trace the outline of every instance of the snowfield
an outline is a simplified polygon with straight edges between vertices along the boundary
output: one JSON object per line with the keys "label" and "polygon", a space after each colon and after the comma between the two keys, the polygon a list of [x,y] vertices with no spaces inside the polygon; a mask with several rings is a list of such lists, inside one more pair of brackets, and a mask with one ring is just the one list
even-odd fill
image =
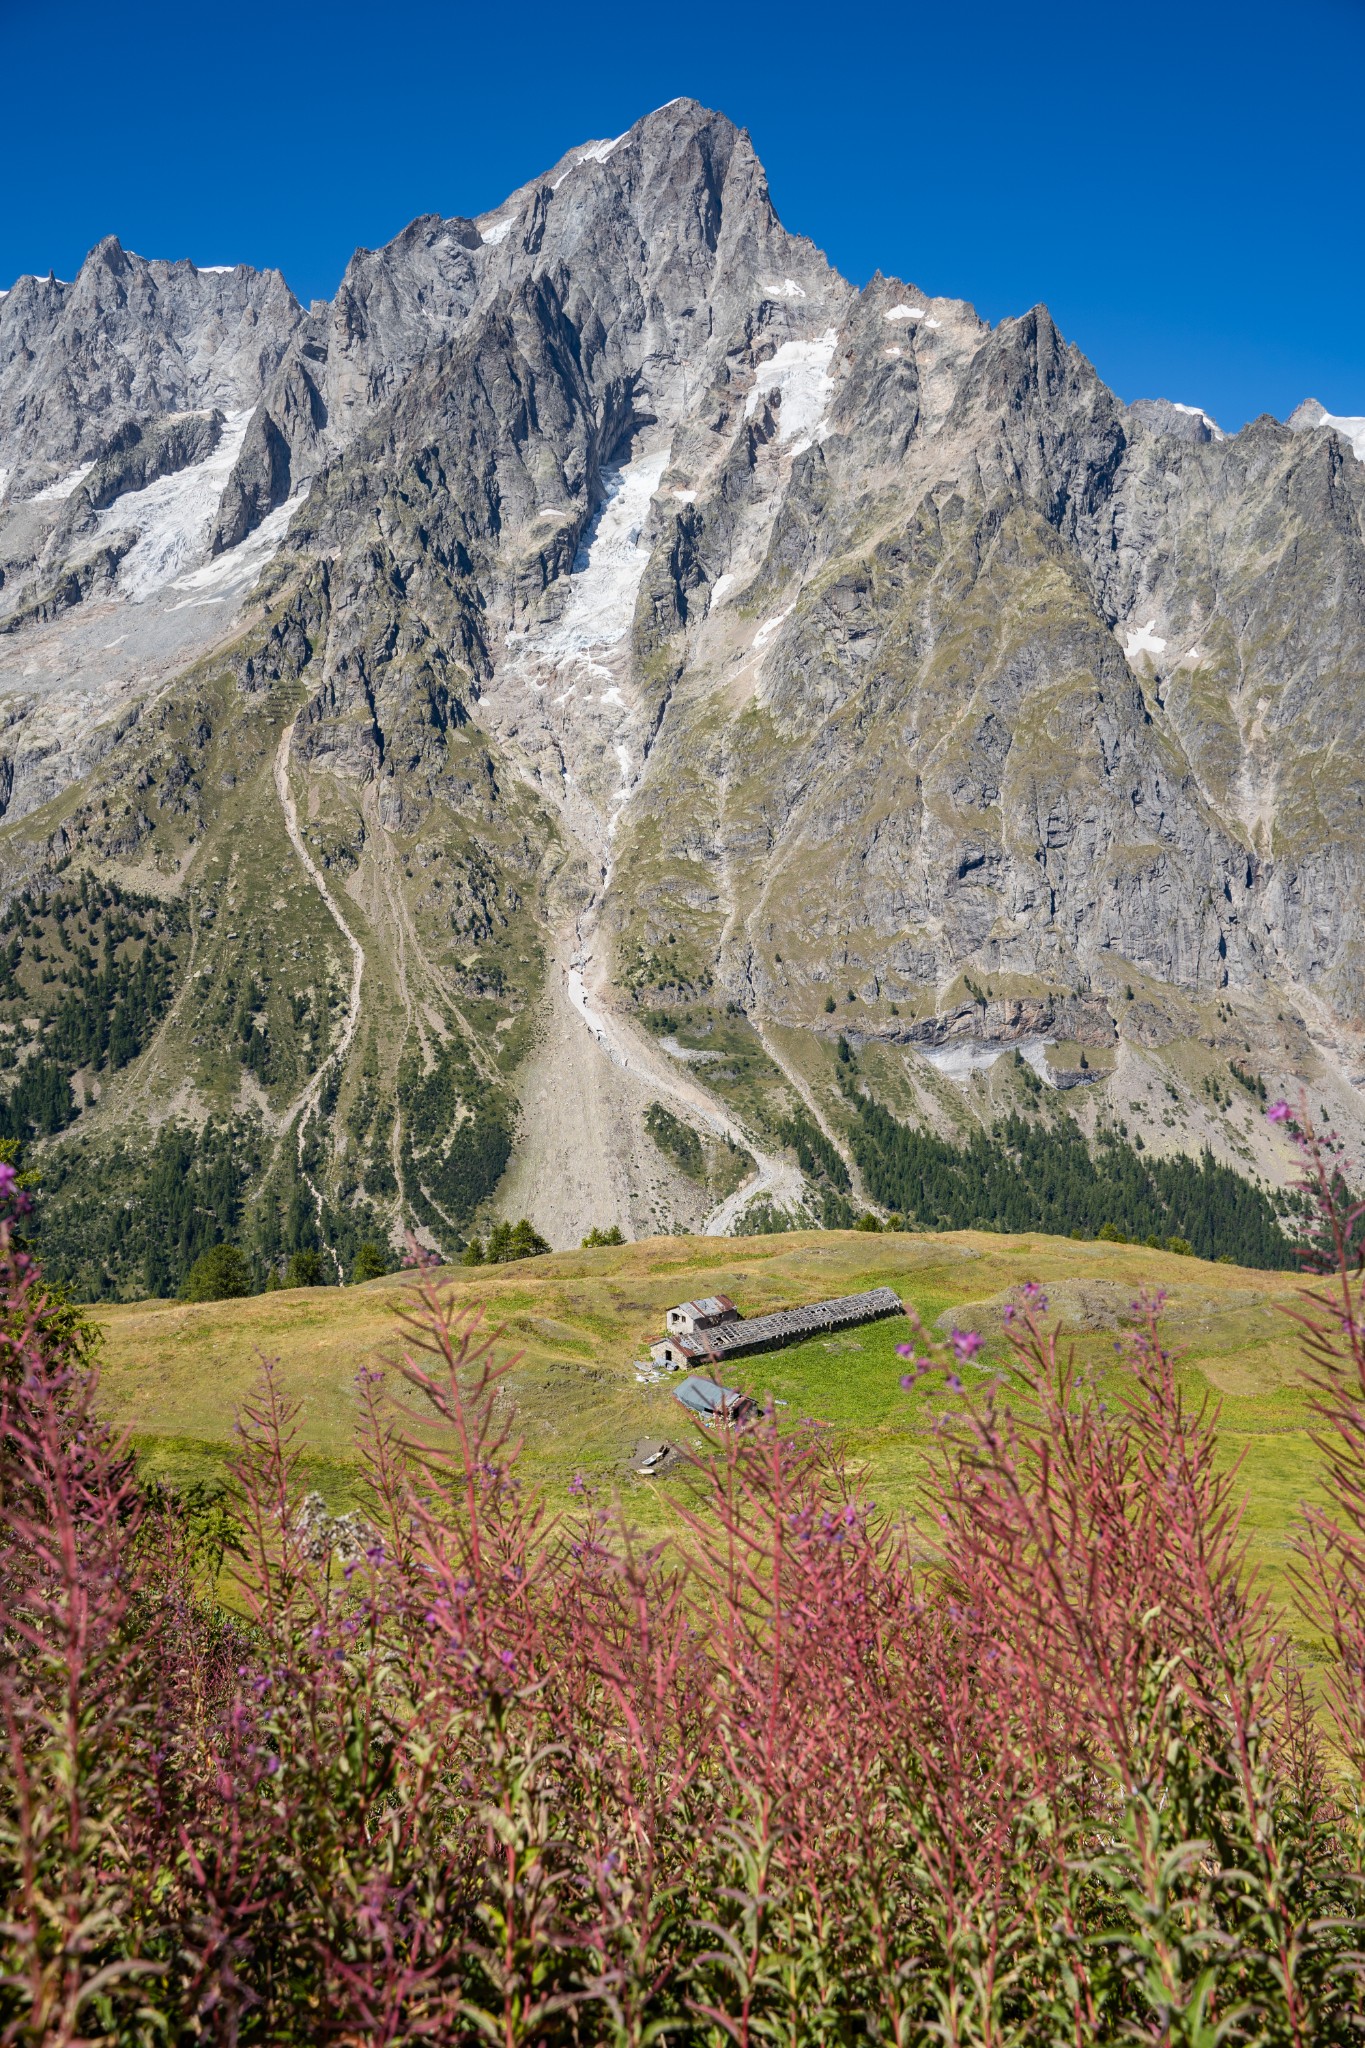
{"label": "snowfield", "polygon": [[127,598],[139,602],[202,561],[225,486],[242,447],[252,412],[250,408],[227,415],[217,446],[205,459],[170,476],[159,478],[140,491],[125,493],[98,515],[98,531],[103,534],[137,529],[138,541],[120,565],[117,588]]}
{"label": "snowfield", "polygon": [[822,436],[835,383],[829,372],[838,339],[832,328],[815,342],[785,341],[770,359],[758,366],[754,386],[746,398],[745,418],[753,417],[762,398],[775,391],[781,392],[778,443],[798,442],[796,451]]}
{"label": "snowfield", "polygon": [[1320,427],[1330,428],[1351,445],[1357,458],[1365,463],[1365,416],[1335,416],[1324,411],[1318,423]]}
{"label": "snowfield", "polygon": [[1145,653],[1155,655],[1164,652],[1167,644],[1166,640],[1155,635],[1154,629],[1156,621],[1152,619],[1144,626],[1130,629],[1125,637],[1124,648],[1125,657],[1130,661]]}

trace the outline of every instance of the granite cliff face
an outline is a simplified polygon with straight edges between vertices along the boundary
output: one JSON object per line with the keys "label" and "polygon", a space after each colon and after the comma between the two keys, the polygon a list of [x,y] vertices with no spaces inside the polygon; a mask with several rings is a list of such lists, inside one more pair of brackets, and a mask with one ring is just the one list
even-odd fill
{"label": "granite cliff face", "polygon": [[[137,1285],[137,1258],[100,1219],[175,1138],[193,1175],[218,1173],[215,1218],[271,1255],[314,1237],[344,1270],[358,1240],[417,1228],[449,1250],[492,1210],[529,1214],[560,1244],[600,1224],[728,1228],[755,1202],[799,1214],[812,1189],[793,1119],[846,1152],[835,1050],[842,1034],[905,1117],[950,1132],[1026,1097],[1014,1048],[1094,1126],[1123,1117],[1156,1149],[1203,1147],[1273,1180],[1286,1166],[1248,1104],[1226,1099],[1229,1060],[1278,1090],[1303,1084],[1350,1134],[1360,1133],[1365,822],[1358,773],[1365,681],[1365,428],[1306,406],[1228,437],[1197,406],[1118,401],[1040,307],[991,329],[970,307],[879,276],[859,293],[777,220],[747,135],[690,101],[673,102],[613,141],[585,144],[480,220],[420,218],[383,251],[358,251],[333,302],[301,309],[277,274],[146,262],[105,241],[70,285],[24,278],[0,302],[0,858],[16,939],[0,1035],[12,1089],[54,1061],[71,1105],[46,1112],[58,1211],[85,1214],[84,1284]],[[74,1058],[42,990],[80,876],[100,886],[159,909],[168,964],[129,1058]]]}

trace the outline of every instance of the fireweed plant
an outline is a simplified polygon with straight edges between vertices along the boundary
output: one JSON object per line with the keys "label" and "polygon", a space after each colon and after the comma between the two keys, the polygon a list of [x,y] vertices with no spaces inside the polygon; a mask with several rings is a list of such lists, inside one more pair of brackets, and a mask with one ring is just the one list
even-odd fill
{"label": "fireweed plant", "polygon": [[0,2034],[6,2042],[753,2044],[1322,2043],[1363,2038],[1361,1774],[1365,1764],[1365,1328],[1358,1227],[1339,1156],[1300,1124],[1318,1282],[1302,1300],[1324,1486],[1299,1535],[1293,1640],[1246,1567],[1235,1478],[1216,1459],[1216,1411],[1185,1394],[1151,1300],[1101,1383],[1061,1348],[1039,1288],[1025,1288],[1007,1325],[1008,1368],[983,1372],[974,1332],[938,1342],[916,1325],[906,1349],[906,1400],[938,1399],[925,1498],[909,1525],[877,1512],[828,1431],[764,1421],[699,1445],[681,1507],[684,1541],[652,1543],[587,1488],[556,1518],[519,1477],[503,1359],[424,1269],[408,1283],[394,1365],[360,1377],[363,1503],[340,1518],[297,1488],[296,1413],[271,1366],[241,1418],[229,1521],[144,1485],[101,1413],[79,1323],[54,1303],[14,1233],[24,1199],[0,1167],[0,1719],[6,1754],[0,1817]]}

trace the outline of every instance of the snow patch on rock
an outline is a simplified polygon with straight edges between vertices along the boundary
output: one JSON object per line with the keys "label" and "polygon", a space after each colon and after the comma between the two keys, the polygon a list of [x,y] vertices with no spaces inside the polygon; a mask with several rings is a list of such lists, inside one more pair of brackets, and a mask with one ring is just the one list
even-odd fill
{"label": "snow patch on rock", "polygon": [[557,191],[574,169],[588,162],[604,163],[627,138],[630,130],[612,139],[592,142],[574,155],[572,163],[556,178],[551,181],[551,190]]}
{"label": "snow patch on rock", "polygon": [[602,163],[608,159],[626,138],[629,131],[624,131],[620,136],[607,140],[601,140],[591,143],[576,156],[576,163],[591,161]]}
{"label": "snow patch on rock", "polygon": [[563,598],[556,618],[534,621],[525,632],[508,631],[494,686],[482,701],[494,719],[506,719],[525,755],[541,757],[541,773],[553,776],[573,828],[606,857],[619,816],[637,781],[647,747],[647,732],[634,683],[631,631],[639,589],[652,550],[648,532],[652,504],[670,462],[671,446],[649,437],[626,462],[603,468],[603,499],[579,544],[569,576],[553,587]]}
{"label": "snow patch on rock", "polygon": [[792,613],[795,607],[793,603],[761,625],[755,635],[753,645],[756,651],[766,648]]}
{"label": "snow patch on rock", "polygon": [[517,216],[513,214],[494,222],[488,227],[480,231],[482,242],[487,245],[495,245],[501,242],[510,231]]}
{"label": "snow patch on rock", "polygon": [[1318,424],[1334,431],[1342,438],[1349,442],[1357,458],[1365,463],[1365,416],[1334,416],[1324,410]]}
{"label": "snow patch on rock", "polygon": [[174,579],[169,586],[171,590],[189,592],[188,596],[168,609],[176,611],[233,601],[253,582],[277,550],[301,499],[301,492],[267,516],[254,531],[235,547]]}
{"label": "snow patch on rock", "polygon": [[135,530],[139,538],[120,566],[116,588],[123,597],[139,602],[199,563],[204,555],[221,498],[244,441],[253,409],[247,408],[227,416],[217,445],[203,461],[156,480],[139,491],[126,493],[99,514],[97,530],[102,534]]}
{"label": "snow patch on rock", "polygon": [[555,664],[596,666],[595,656],[623,641],[632,624],[637,593],[649,555],[649,546],[642,538],[651,503],[669,461],[667,447],[603,470],[604,500],[581,543],[571,573],[569,598],[557,622],[542,631],[533,630],[521,643],[526,651]]}
{"label": "snow patch on rock", "polygon": [[912,307],[901,304],[885,310],[883,317],[888,321],[894,322],[909,321],[917,321],[925,318],[927,309],[920,307]]}
{"label": "snow patch on rock", "polygon": [[1129,629],[1124,642],[1125,657],[1131,662],[1143,654],[1157,655],[1163,652],[1167,644],[1166,640],[1157,636],[1154,631],[1156,622],[1153,618],[1144,626]]}
{"label": "snow patch on rock", "polygon": [[781,445],[794,440],[804,447],[821,437],[835,383],[829,372],[838,339],[832,328],[815,342],[785,341],[770,359],[758,366],[754,386],[746,398],[745,417],[752,417],[762,398],[776,390],[781,394],[778,440]]}
{"label": "snow patch on rock", "polygon": [[91,472],[95,465],[92,461],[81,465],[64,477],[38,491],[28,502],[33,503],[59,502],[68,499]]}
{"label": "snow patch on rock", "polygon": [[1173,410],[1201,419],[1209,429],[1214,439],[1219,442],[1226,438],[1224,432],[1207,412],[1202,407],[1189,405],[1176,401],[1172,401]]}

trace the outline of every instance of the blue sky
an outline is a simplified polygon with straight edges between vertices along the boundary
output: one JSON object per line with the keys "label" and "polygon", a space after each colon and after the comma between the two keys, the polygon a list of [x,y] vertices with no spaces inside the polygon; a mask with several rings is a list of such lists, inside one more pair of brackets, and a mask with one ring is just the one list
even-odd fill
{"label": "blue sky", "polygon": [[992,321],[1042,300],[1124,399],[1156,394],[1202,404],[1231,429],[1262,410],[1283,416],[1309,392],[1335,412],[1365,414],[1365,215],[1360,103],[1365,77],[1365,0],[1299,0],[1298,7],[1149,0],[1140,8],[1062,0],[900,0],[895,6],[667,6],[461,5],[243,0],[212,9],[146,0],[50,7],[0,0],[0,285],[29,269],[70,277],[90,244],[109,231],[143,254],[279,266],[301,298],[332,294],[353,245],[382,243],[419,212],[478,213],[581,139],[614,134],[663,100],[689,93],[750,128],[786,225],[809,235],[859,284],[878,269],[971,301]]}

